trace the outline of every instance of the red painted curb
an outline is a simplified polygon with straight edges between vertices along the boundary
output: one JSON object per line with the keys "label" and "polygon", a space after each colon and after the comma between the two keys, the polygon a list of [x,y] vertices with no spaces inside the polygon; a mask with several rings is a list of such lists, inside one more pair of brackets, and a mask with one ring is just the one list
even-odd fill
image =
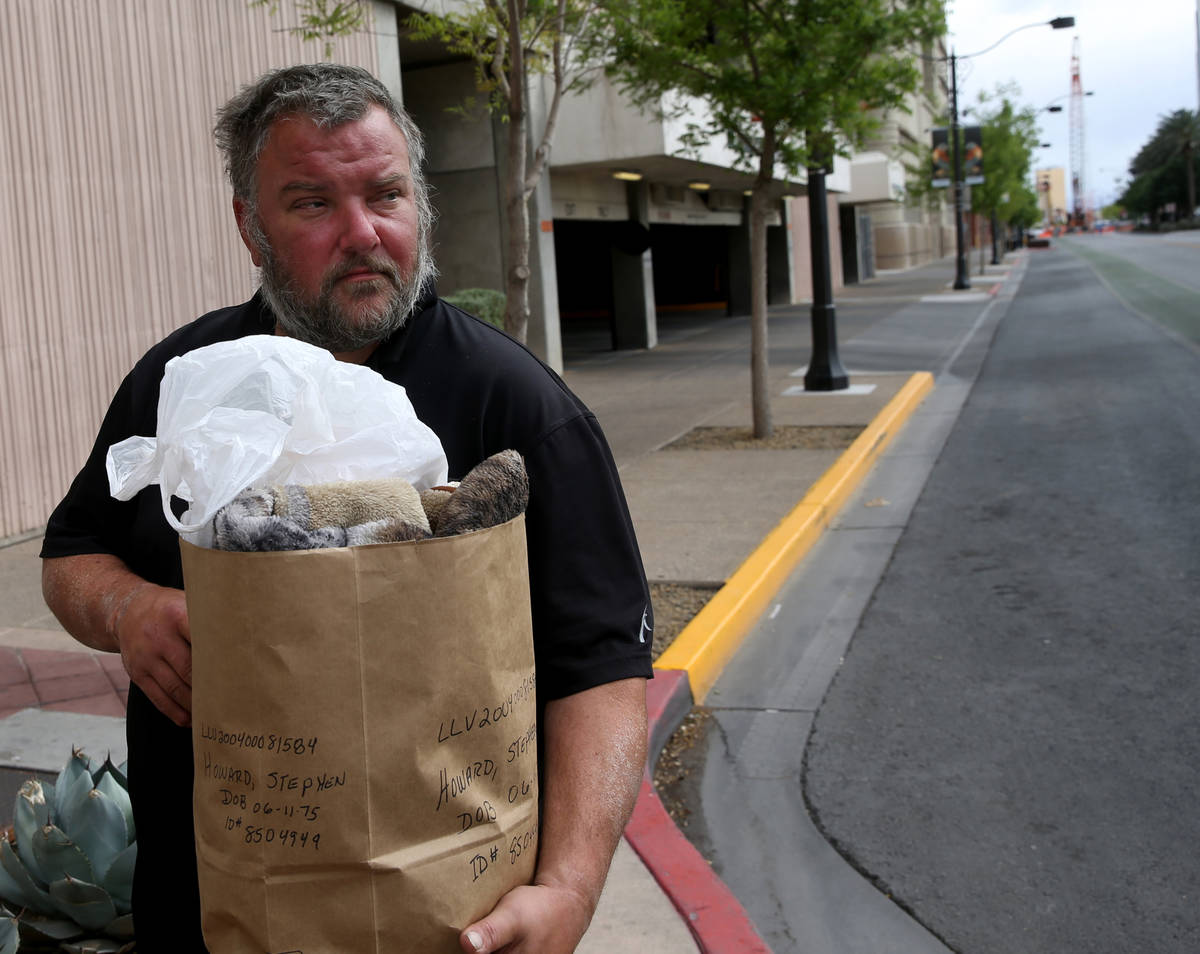
{"label": "red painted curb", "polygon": [[[648,768],[643,779],[638,800],[625,831],[626,839],[682,916],[703,954],[771,954],[770,950],[754,928],[745,910],[707,862],[677,828],[658,797]],[[691,693],[685,670],[656,670],[654,679],[647,684],[647,710],[651,742],[650,761],[657,758],[655,739],[664,737],[674,726],[663,720],[685,704],[690,709]]]}

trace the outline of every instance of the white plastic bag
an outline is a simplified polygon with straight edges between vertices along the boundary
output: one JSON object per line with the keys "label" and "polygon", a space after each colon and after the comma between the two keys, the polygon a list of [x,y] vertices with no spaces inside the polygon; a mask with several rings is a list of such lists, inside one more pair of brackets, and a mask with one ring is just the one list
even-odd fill
{"label": "white plastic bag", "polygon": [[[214,513],[250,486],[399,477],[422,489],[447,481],[447,461],[438,437],[417,418],[404,389],[363,366],[338,361],[327,351],[287,337],[258,335],[198,348],[168,362],[161,385],[157,421],[157,438],[133,437],[109,447],[106,464],[112,496],[125,501],[153,482],[160,484],[164,516],[173,528],[200,544]],[[169,503],[174,495],[190,503],[182,520],[176,518]]]}

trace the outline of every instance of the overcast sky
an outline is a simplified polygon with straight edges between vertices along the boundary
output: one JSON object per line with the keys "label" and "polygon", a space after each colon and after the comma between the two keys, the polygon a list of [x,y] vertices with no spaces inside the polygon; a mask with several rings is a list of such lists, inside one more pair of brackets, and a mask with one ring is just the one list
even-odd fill
{"label": "overcast sky", "polygon": [[994,49],[958,62],[960,108],[976,101],[981,90],[994,90],[997,84],[1014,82],[1020,87],[1019,102],[1039,110],[1055,101],[1065,109],[1060,113],[1038,113],[1042,141],[1052,144],[1035,158],[1036,167],[1063,166],[1070,183],[1070,100],[1073,39],[1079,37],[1081,85],[1095,94],[1084,99],[1085,191],[1100,203],[1112,202],[1120,189],[1113,180],[1126,180],[1131,160],[1156,129],[1160,117],[1181,108],[1198,109],[1196,0],[962,0],[948,0],[949,42],[960,56],[982,52],[1010,31],[1029,23],[1044,23],[1057,16],[1075,16],[1076,27],[1058,30],[1043,25],[1018,31]]}

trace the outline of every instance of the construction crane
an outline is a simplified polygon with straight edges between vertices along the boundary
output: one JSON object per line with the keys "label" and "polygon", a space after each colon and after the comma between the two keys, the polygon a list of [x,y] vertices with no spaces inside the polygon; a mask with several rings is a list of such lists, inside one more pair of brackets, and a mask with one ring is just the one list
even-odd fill
{"label": "construction crane", "polygon": [[1077,35],[1073,41],[1071,64],[1070,110],[1070,160],[1073,200],[1071,225],[1077,228],[1086,228],[1085,178],[1086,160],[1085,152],[1084,95],[1080,70],[1080,41]]}

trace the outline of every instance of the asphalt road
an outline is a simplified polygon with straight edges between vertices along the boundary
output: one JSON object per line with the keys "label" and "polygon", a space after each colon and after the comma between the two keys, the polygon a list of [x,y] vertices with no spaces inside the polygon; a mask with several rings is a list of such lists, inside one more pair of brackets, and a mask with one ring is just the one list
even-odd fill
{"label": "asphalt road", "polygon": [[[1200,812],[1200,699],[1195,688],[1200,670],[1200,351],[1191,342],[1200,304],[1200,248],[1158,238],[1085,236],[1032,255],[1021,289],[945,356],[932,409],[863,494],[891,494],[892,513],[858,510],[820,549],[709,698],[715,716],[696,781],[694,836],[747,908],[775,952],[955,951],[971,954],[1059,952],[1193,952],[1200,949]],[[918,322],[864,328],[846,352],[879,355],[883,342],[920,351]],[[841,628],[849,648],[818,651],[820,632]],[[822,701],[820,669],[838,673]],[[853,868],[830,861],[832,844]]]}

